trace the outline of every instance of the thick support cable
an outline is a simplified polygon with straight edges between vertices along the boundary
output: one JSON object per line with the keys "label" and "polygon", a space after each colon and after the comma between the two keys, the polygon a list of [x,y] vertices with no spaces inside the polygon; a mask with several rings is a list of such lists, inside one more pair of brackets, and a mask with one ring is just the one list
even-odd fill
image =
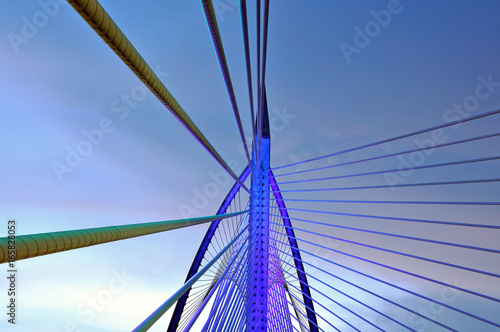
{"label": "thick support cable", "polygon": [[372,143],[344,150],[319,157],[314,158],[294,163],[273,168],[273,170],[280,169],[297,165],[314,161],[355,151],[387,143],[414,136],[435,130],[444,128],[466,122],[498,114],[500,113],[500,110],[491,111],[467,118],[458,120],[420,130],[386,139]]}
{"label": "thick support cable", "polygon": [[[213,221],[204,237],[196,254],[186,278],[186,282],[197,273],[201,266],[203,259],[215,233],[219,226],[221,219]],[[178,300],[167,331],[168,332],[174,332],[176,331],[189,295],[190,289]],[[219,215],[225,214],[227,210],[241,186],[239,183],[235,183],[224,200],[216,214]],[[240,176],[240,179],[243,183],[247,178],[250,172],[248,164]]]}
{"label": "thick support cable", "polygon": [[295,266],[297,270],[297,275],[301,282],[301,290],[303,294],[304,303],[306,304],[306,311],[309,322],[309,328],[311,332],[317,332],[317,321],[310,290],[308,284],[307,278],[298,247],[298,245],[290,220],[287,209],[284,202],[280,191],[275,179],[272,171],[269,172],[271,190],[273,191],[285,227],[290,247],[294,260]]}
{"label": "thick support cable", "polygon": [[218,27],[217,21],[211,0],[202,0],[202,4],[207,22],[210,32],[221,70],[229,97],[238,128],[248,162],[251,165],[250,155],[242,125],[240,114],[238,108],[230,75],[221,38]]}
{"label": "thick support cable", "polygon": [[261,88],[264,89],[265,85],[266,68],[267,56],[267,48],[268,32],[269,10],[269,0],[264,0],[264,10],[263,31],[263,35],[262,56],[262,63],[261,78],[259,78],[261,83]]}
{"label": "thick support cable", "polygon": [[230,248],[231,248],[236,241],[243,233],[247,231],[247,227],[246,227],[222,250],[202,269],[187,282],[175,293],[156,310],[132,331],[135,332],[143,332],[148,330],[185,292],[190,289],[195,282],[208,271],[213,264]]}
{"label": "thick support cable", "polygon": [[[269,6],[269,0],[264,0],[264,10],[262,40],[262,46],[259,44],[261,43],[260,28],[260,1],[257,2],[258,13],[259,17],[258,28],[259,34],[258,41],[259,45],[258,46],[259,58],[262,62],[257,65],[259,66],[258,79],[259,83],[258,86],[260,93],[259,92],[258,108],[260,112],[258,114],[259,118],[258,120],[261,125],[264,120],[264,107],[267,107],[267,102],[265,82],[266,65],[267,53],[267,38],[268,28]],[[260,141],[265,133],[259,132],[258,139],[258,146],[260,146]],[[262,48],[262,54],[260,54],[261,50],[261,46]],[[259,129],[261,126],[259,124]]]}
{"label": "thick support cable", "polygon": [[[97,0],[66,0],[95,31],[146,86],[205,148],[230,175],[238,182],[240,181],[236,175],[227,164],[182,108],[157,76],[105,10]],[[241,183],[239,184],[248,192],[250,191]]]}
{"label": "thick support cable", "polygon": [[253,146],[256,146],[256,136],[254,123],[255,119],[255,115],[254,102],[252,82],[251,63],[250,51],[249,40],[248,25],[246,4],[246,0],[241,0],[240,4],[241,22],[245,56],[246,67],[247,75],[247,81],[249,97],[251,115],[252,133]]}
{"label": "thick support cable", "polygon": [[[247,211],[216,216],[211,216],[195,218],[153,222],[114,226],[46,233],[16,236],[15,243],[16,256],[15,261],[20,260],[90,246],[166,231],[200,224],[220,219],[227,218],[247,213]],[[8,237],[0,238],[0,264],[9,261],[8,251],[9,242],[11,242]]]}
{"label": "thick support cable", "polygon": [[256,0],[256,40],[257,44],[256,46],[257,50],[256,54],[257,60],[257,106],[256,131],[257,135],[256,152],[257,159],[260,159],[260,149],[262,134],[262,109],[261,100],[262,96],[261,81],[260,79],[261,75],[261,0]]}

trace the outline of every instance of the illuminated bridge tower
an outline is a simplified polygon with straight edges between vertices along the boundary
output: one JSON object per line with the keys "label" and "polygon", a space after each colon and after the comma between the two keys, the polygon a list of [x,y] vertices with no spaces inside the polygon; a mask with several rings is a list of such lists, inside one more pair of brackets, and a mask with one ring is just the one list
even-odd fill
{"label": "illuminated bridge tower", "polygon": [[[500,137],[494,117],[487,127],[483,121],[474,129],[473,124],[500,114],[499,109],[428,127],[411,129],[386,138],[270,169],[270,147],[271,139],[264,83],[265,79],[269,0],[256,1],[257,53],[257,99],[252,91],[251,67],[246,0],[239,1],[249,90],[253,144],[252,155],[248,149],[211,0],[201,1],[246,154],[245,168],[238,176],[209,141],[97,0],[68,0],[68,2],[102,39],[235,181],[215,215],[42,233],[0,238],[0,262],[12,268],[16,261],[133,238],[211,223],[196,253],[183,285],[136,327],[132,332],[145,332],[173,307],[167,332],[187,332],[191,330],[206,332],[292,331],[307,332],[356,330],[361,331],[412,331],[423,322],[433,330],[459,331],[466,325],[477,331],[500,331],[499,309],[500,272],[493,269],[500,250],[497,239],[500,235],[498,190],[500,181],[499,166],[490,163],[500,161],[497,142],[489,141]],[[411,169],[427,170],[408,182],[395,184],[368,176],[395,175],[402,170],[383,158],[410,157],[415,153],[423,154],[438,148],[442,151],[439,163],[430,161]],[[428,140],[420,134],[430,135],[465,122],[470,126],[451,141],[426,147],[405,149],[416,140]],[[458,303],[434,296],[440,288],[464,296]],[[413,308],[424,305],[443,310],[444,315],[433,315]],[[331,191],[350,190],[352,199],[332,199]],[[427,191],[428,197],[451,197],[443,200],[414,200],[424,192],[412,192],[417,189]],[[345,203],[356,204],[364,213],[346,213],[342,207]],[[341,163],[309,164],[337,156],[347,159]],[[146,294],[138,300],[131,294],[138,308],[154,300]],[[183,247],[174,251],[161,252],[155,264],[163,264],[164,255],[175,256]],[[316,203],[306,210],[296,206],[299,202]],[[329,175],[302,174],[319,170],[334,173]],[[343,174],[341,166],[360,165]],[[446,181],[442,178],[449,166],[454,167]],[[450,275],[461,279],[459,283],[446,281]],[[472,200],[455,200],[459,192]],[[458,144],[480,144],[484,143],[459,150]],[[385,200],[366,200],[367,195],[369,189],[372,196]],[[300,219],[289,215],[289,211],[300,211]],[[260,101],[255,117],[253,99]],[[460,165],[479,167],[456,171]],[[336,179],[352,180],[356,182],[330,182]],[[285,192],[295,192],[289,197],[282,197]],[[471,159],[477,150],[484,153]],[[300,172],[289,168],[300,165]],[[175,235],[164,238],[168,243]],[[483,260],[482,267],[474,263]],[[366,164],[376,160],[378,165]],[[453,146],[451,151],[442,149]]]}
{"label": "illuminated bridge tower", "polygon": [[270,262],[269,199],[269,190],[270,182],[269,178],[270,160],[270,133],[267,106],[267,102],[264,100],[262,121],[257,121],[261,128],[257,128],[258,138],[253,149],[253,156],[252,165],[255,176],[252,178],[251,185],[250,211],[249,226],[249,249],[248,260],[246,320],[247,320],[247,331],[267,331],[268,321],[269,300],[270,274]]}

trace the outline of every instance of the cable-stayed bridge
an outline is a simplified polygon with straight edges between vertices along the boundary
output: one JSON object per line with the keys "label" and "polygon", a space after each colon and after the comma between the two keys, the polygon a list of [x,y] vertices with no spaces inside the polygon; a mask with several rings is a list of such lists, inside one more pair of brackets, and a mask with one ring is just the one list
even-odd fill
{"label": "cable-stayed bridge", "polygon": [[[286,165],[273,165],[271,144],[272,132],[267,106],[266,64],[269,17],[269,1],[256,1],[257,19],[255,26],[248,23],[246,1],[239,2],[252,126],[252,145],[247,144],[212,1],[201,1],[248,164],[242,174],[236,174],[168,90],[98,1],[67,1],[234,180],[234,184],[218,210],[206,217],[18,236],[16,240],[17,261],[24,259],[206,223],[211,223],[186,274],[185,284],[159,307],[135,327],[134,331],[146,331],[168,311],[173,314],[166,331],[187,331],[197,324],[204,312],[208,318],[202,324],[202,331],[379,331],[420,330],[419,326],[437,330],[461,331],[460,320],[476,320],[486,331],[500,328],[498,291],[464,284],[450,276],[463,275],[472,276],[489,285],[498,285],[498,237],[500,224],[483,220],[483,216],[499,216],[498,184],[500,180],[498,168],[491,170],[488,165],[498,165],[499,151],[488,149],[488,143],[500,136],[498,130],[451,141],[440,140],[442,131],[457,125],[478,126],[499,116],[500,109],[470,116],[408,133]],[[465,159],[451,152],[451,158],[434,163],[424,163],[424,156],[439,150],[456,150],[471,144],[483,151],[484,155]],[[396,157],[409,163],[411,167],[401,166],[372,170],[370,164]],[[451,210],[476,216],[467,223],[444,219],[442,211]],[[248,28],[257,29],[256,59],[252,59]],[[398,149],[400,141],[418,138],[421,146],[409,149]],[[480,199],[471,202],[460,199],[460,190],[473,190]],[[419,284],[427,284],[437,290],[437,297],[420,292]],[[2,238],[2,264],[8,261],[8,238]],[[379,198],[381,189],[398,193],[393,200]],[[355,212],[359,205],[375,206],[373,214]],[[486,262],[492,267],[487,269],[470,264],[473,260]],[[459,168],[466,168],[468,176],[454,176]],[[406,199],[412,191],[417,191],[422,199]],[[422,174],[406,181],[405,172]],[[341,277],[336,270],[349,271],[350,278]],[[412,316],[413,324],[400,317]],[[375,148],[386,147],[387,154]]]}

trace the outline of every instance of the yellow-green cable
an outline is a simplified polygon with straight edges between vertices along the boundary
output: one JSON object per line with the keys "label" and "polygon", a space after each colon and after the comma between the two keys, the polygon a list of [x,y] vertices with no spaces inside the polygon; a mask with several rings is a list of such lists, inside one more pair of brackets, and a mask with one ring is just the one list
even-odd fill
{"label": "yellow-green cable", "polygon": [[146,62],[97,0],[66,0],[122,60],[153,93],[208,151],[231,176],[248,192],[248,190],[219,154],[186,113]]}
{"label": "yellow-green cable", "polygon": [[[242,211],[242,212],[195,218],[153,222],[125,225],[66,231],[17,236],[9,239],[8,237],[0,238],[0,264],[14,260],[16,261],[29,258],[75,249],[115,241],[171,230],[204,223],[236,216],[249,211]],[[10,258],[12,250],[8,249],[15,249],[16,255]]]}

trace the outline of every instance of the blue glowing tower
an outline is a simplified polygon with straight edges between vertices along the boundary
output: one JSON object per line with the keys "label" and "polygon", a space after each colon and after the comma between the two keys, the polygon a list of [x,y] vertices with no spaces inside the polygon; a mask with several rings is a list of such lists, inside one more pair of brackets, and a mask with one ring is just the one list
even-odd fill
{"label": "blue glowing tower", "polygon": [[263,109],[261,121],[256,122],[261,127],[256,130],[261,133],[256,141],[253,150],[253,158],[252,163],[254,174],[251,185],[249,232],[249,245],[248,264],[249,268],[247,284],[247,303],[246,307],[247,331],[267,331],[268,321],[268,305],[270,266],[269,262],[270,258],[269,244],[270,240],[269,227],[269,193],[270,145],[270,133],[267,106],[267,102],[264,97]]}

